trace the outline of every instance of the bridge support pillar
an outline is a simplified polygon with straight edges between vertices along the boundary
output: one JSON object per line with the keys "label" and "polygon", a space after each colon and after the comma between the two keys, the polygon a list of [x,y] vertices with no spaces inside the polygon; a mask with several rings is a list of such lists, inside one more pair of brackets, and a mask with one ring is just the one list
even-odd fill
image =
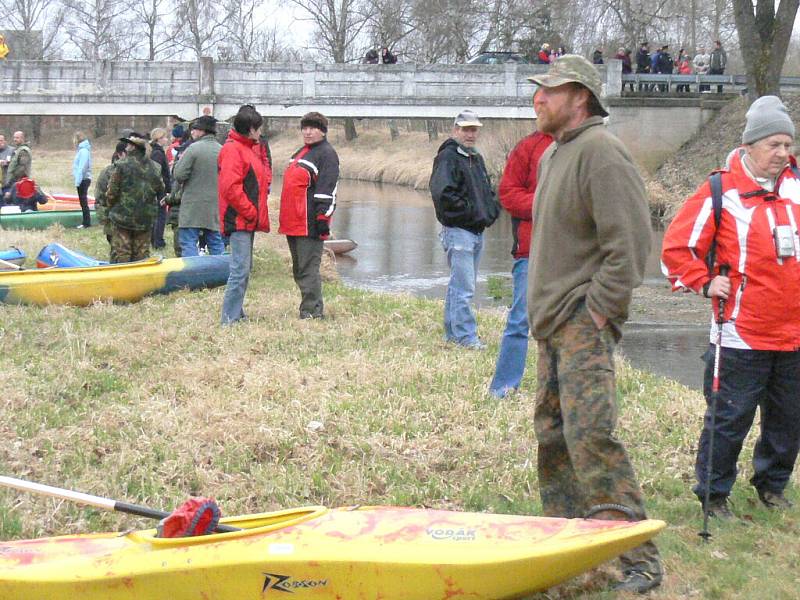
{"label": "bridge support pillar", "polygon": [[199,57],[199,89],[198,104],[204,104],[208,103],[213,104],[215,101],[215,89],[214,62],[212,57]]}
{"label": "bridge support pillar", "polygon": [[617,59],[610,59],[606,66],[605,97],[620,97],[622,94],[622,61]]}

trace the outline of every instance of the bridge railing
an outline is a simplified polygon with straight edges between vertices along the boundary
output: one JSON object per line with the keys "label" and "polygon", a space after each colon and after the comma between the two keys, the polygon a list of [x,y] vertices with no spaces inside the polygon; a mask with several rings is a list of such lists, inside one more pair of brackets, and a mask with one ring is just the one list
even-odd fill
{"label": "bridge railing", "polygon": [[[729,92],[741,92],[747,89],[746,76],[738,74],[726,75],[701,75],[697,74],[689,75],[663,74],[625,74],[621,76],[622,86],[622,91],[630,90],[632,92],[695,92],[699,93],[716,91]],[[800,77],[781,77],[780,84],[782,89],[800,90]]]}

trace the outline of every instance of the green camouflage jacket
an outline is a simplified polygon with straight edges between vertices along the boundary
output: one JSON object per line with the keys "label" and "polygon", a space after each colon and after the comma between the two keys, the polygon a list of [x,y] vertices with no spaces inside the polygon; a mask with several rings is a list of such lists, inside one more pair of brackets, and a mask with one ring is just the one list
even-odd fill
{"label": "green camouflage jacket", "polygon": [[111,174],[114,168],[114,164],[110,164],[103,169],[98,178],[95,185],[95,202],[96,218],[98,223],[103,225],[105,235],[111,235],[111,225],[108,216],[108,209],[106,205],[106,198],[107,190]]}
{"label": "green camouflage jacket", "polygon": [[31,176],[31,166],[32,162],[31,151],[27,144],[22,144],[15,149],[8,166],[5,184],[7,185],[22,178]]}
{"label": "green camouflage jacket", "polygon": [[143,154],[131,151],[128,156],[115,164],[110,177],[104,203],[108,208],[108,218],[117,227],[134,231],[146,231],[150,229],[157,215],[158,203],[157,199],[164,191],[164,185],[159,166]]}

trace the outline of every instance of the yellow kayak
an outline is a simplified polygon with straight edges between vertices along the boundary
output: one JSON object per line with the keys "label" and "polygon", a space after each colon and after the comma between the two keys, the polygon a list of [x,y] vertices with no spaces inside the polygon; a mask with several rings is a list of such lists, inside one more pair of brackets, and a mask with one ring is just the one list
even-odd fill
{"label": "yellow kayak", "polygon": [[225,524],[241,527],[243,531],[177,539],[155,539],[155,530],[68,536],[33,540],[0,542],[0,597],[4,600],[254,600],[274,598],[369,600],[507,599],[521,598],[559,583],[596,566],[655,536],[666,524],[655,520],[632,522],[550,518],[383,507],[326,508],[306,507],[292,510],[222,519]]}
{"label": "yellow kayak", "polygon": [[164,294],[180,289],[195,289],[225,285],[229,274],[230,255],[219,255],[164,259],[155,257],[136,262],[85,267],[48,268],[8,272],[0,272],[0,303],[37,305],[62,304],[85,306],[97,301],[135,302],[150,294]]}

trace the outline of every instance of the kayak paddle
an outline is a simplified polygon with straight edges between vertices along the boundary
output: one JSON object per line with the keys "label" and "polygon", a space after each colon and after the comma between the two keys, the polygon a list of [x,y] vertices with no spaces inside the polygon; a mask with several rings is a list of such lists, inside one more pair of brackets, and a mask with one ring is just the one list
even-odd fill
{"label": "kayak paddle", "polygon": [[[88,494],[0,475],[0,486],[8,487],[22,491],[31,492],[58,498],[110,511],[120,512],[159,520],[170,516],[170,513],[149,508],[144,506],[123,502]],[[239,531],[242,529],[226,525],[218,525],[214,531],[220,533]]]}

